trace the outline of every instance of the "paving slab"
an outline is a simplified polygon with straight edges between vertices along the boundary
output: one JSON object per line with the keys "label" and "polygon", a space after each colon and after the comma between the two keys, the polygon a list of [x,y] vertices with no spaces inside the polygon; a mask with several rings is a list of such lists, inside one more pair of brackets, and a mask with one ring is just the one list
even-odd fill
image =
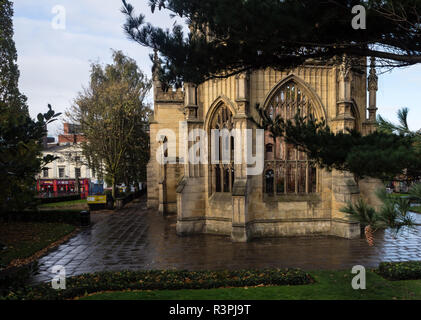
{"label": "paving slab", "polygon": [[53,266],[59,264],[66,267],[66,276],[99,271],[166,269],[197,270],[239,269],[276,267],[283,268],[288,267],[301,268],[307,270],[330,269],[351,269],[355,265],[363,265],[367,267],[376,267],[380,261],[392,261],[421,260],[421,226],[404,230],[397,236],[388,230],[375,232],[375,247],[369,247],[364,238],[350,240],[336,237],[300,237],[261,239],[246,243],[232,243],[229,237],[208,235],[197,235],[185,237],[177,237],[175,228],[176,216],[160,216],[157,211],[146,209],[146,201],[128,204],[125,208],[112,214],[108,214],[47,255],[39,259],[40,273],[33,277],[32,283],[49,281],[55,276],[50,272]]}

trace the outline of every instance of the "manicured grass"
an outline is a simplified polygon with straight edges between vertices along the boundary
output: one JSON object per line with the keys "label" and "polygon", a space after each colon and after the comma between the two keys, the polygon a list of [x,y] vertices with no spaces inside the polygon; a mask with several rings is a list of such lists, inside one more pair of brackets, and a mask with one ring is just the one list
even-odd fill
{"label": "manicured grass", "polygon": [[393,197],[397,197],[408,196],[410,195],[407,193],[393,193],[389,194]]}
{"label": "manicured grass", "polygon": [[105,292],[79,298],[83,300],[336,300],[362,300],[391,299],[421,299],[421,280],[393,281],[389,281],[381,277],[375,273],[367,270],[366,290],[354,290],[351,286],[352,279],[355,275],[351,274],[350,271],[318,271],[310,272],[317,282],[309,285],[291,286],[287,286],[227,288],[199,290],[168,290],[117,292]]}
{"label": "manicured grass", "polygon": [[86,199],[82,199],[80,200],[66,201],[53,203],[43,204],[42,204],[37,207],[41,209],[44,208],[68,208],[77,206],[78,207],[87,206],[87,201]]}
{"label": "manicured grass", "polygon": [[7,249],[0,252],[0,264],[4,266],[8,266],[13,259],[22,259],[27,258],[68,234],[75,230],[76,227],[71,225],[60,223],[39,223],[17,222],[10,223],[0,223],[0,243],[6,245]]}
{"label": "manicured grass", "polygon": [[411,207],[411,210],[412,212],[421,213],[421,206],[415,206]]}

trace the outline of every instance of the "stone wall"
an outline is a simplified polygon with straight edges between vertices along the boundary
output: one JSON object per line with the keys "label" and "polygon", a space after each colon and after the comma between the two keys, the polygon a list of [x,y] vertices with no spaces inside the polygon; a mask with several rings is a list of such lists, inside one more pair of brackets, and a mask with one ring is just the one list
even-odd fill
{"label": "stone wall", "polygon": [[250,117],[257,119],[256,104],[265,105],[273,93],[284,83],[291,80],[304,87],[316,108],[316,115],[327,120],[334,130],[343,130],[349,126],[356,128],[364,133],[372,130],[372,123],[367,121],[366,114],[366,72],[352,72],[344,77],[344,66],[307,65],[289,71],[281,72],[269,69],[252,72],[248,75],[238,75],[226,79],[210,80],[197,87],[186,83],[187,93],[179,90],[167,93],[162,92],[155,81],[155,107],[154,120],[151,126],[151,161],[148,166],[148,205],[161,208],[164,213],[177,212],[177,234],[182,235],[201,233],[230,235],[234,241],[244,241],[260,237],[315,235],[332,235],[347,238],[359,237],[360,231],[359,224],[351,221],[349,216],[339,210],[349,201],[354,201],[361,195],[374,205],[377,201],[372,195],[375,188],[379,186],[378,181],[361,181],[361,192],[351,175],[334,171],[318,170],[317,193],[304,195],[292,194],[269,196],[263,193],[263,176],[245,176],[245,165],[236,165],[236,174],[233,193],[212,193],[209,186],[209,169],[207,165],[193,165],[183,164],[162,166],[156,162],[155,155],[159,145],[155,138],[159,129],[171,129],[176,133],[177,147],[169,153],[178,160],[185,160],[179,151],[179,121],[187,121],[189,129],[202,128],[207,130],[211,115],[221,102],[226,104],[233,113],[236,128],[249,128],[253,127]]}

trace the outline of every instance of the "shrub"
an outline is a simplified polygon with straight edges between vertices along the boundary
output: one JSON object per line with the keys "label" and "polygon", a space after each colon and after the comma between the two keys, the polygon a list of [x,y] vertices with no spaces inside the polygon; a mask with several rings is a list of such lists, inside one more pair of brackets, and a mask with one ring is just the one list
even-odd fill
{"label": "shrub", "polygon": [[408,261],[404,262],[380,262],[377,272],[383,277],[389,280],[414,280],[421,279],[421,261]]}
{"label": "shrub", "polygon": [[35,286],[31,286],[12,291],[2,297],[2,299],[35,300],[50,300],[67,299],[92,293],[103,291],[140,290],[167,290],[190,289],[206,289],[222,287],[236,287],[266,285],[301,285],[313,283],[314,281],[310,274],[298,269],[266,269],[261,270],[219,271],[180,271],[166,270],[105,272],[76,276],[66,279],[66,290],[53,290],[50,283],[46,283]]}
{"label": "shrub", "polygon": [[38,266],[37,262],[35,262],[19,267],[17,267],[1,271],[0,274],[0,297],[7,294],[12,290],[20,290],[24,289],[31,277],[37,270]]}
{"label": "shrub", "polygon": [[38,198],[37,201],[41,204],[45,204],[61,202],[66,201],[81,200],[81,195],[79,194],[75,194],[71,195],[66,195],[48,198]]}
{"label": "shrub", "polygon": [[44,211],[26,211],[22,212],[2,213],[0,215],[0,220],[11,222],[41,222],[64,223],[74,225],[80,225],[80,210],[46,210]]}
{"label": "shrub", "polygon": [[135,199],[139,198],[143,195],[144,195],[146,191],[144,190],[143,190],[136,192],[132,192],[120,193],[119,198],[118,196],[117,200],[120,201],[122,206],[124,206]]}

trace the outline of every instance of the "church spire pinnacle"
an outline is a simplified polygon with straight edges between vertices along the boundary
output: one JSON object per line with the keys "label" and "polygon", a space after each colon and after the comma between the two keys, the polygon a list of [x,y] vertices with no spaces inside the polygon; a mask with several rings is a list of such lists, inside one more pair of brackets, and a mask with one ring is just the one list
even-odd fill
{"label": "church spire pinnacle", "polygon": [[377,106],[376,105],[376,96],[378,89],[378,78],[375,65],[375,57],[371,57],[370,68],[368,79],[369,104],[368,108],[369,116],[369,121],[375,121],[376,119]]}
{"label": "church spire pinnacle", "polygon": [[160,66],[159,65],[159,61],[158,50],[156,49],[154,49],[153,62],[152,72],[153,80],[156,81],[158,80],[158,71]]}

